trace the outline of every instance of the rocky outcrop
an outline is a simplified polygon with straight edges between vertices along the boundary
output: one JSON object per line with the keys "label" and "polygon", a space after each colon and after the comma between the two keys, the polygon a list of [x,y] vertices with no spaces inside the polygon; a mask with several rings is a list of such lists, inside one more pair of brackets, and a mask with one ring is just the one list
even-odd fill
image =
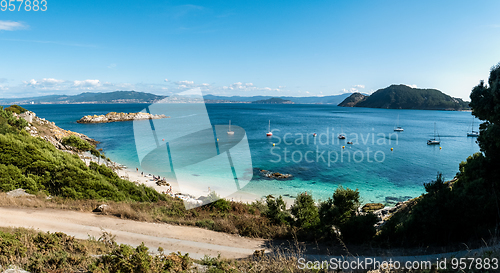
{"label": "rocky outcrop", "polygon": [[367,203],[362,207],[362,211],[365,212],[371,212],[382,209],[385,207],[382,203]]}
{"label": "rocky outcrop", "polygon": [[270,171],[265,170],[261,170],[260,173],[265,177],[275,179],[286,179],[294,177],[290,174],[283,174],[278,172],[274,172],[274,173]]}
{"label": "rocky outcrop", "polygon": [[140,120],[155,119],[170,118],[165,115],[154,115],[147,113],[140,112],[136,113],[123,113],[111,112],[105,115],[88,115],[81,118],[77,123],[103,123],[116,122],[125,121]]}

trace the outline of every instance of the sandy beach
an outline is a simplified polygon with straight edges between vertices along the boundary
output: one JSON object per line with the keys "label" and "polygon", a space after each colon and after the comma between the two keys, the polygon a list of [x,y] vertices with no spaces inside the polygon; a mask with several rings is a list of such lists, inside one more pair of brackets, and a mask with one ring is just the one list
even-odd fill
{"label": "sandy beach", "polygon": [[[134,169],[128,168],[117,170],[117,174],[121,177],[137,184],[142,184],[146,186],[150,187],[161,193],[167,193],[171,186],[172,188],[172,195],[192,196],[195,200],[201,196],[207,196],[209,193],[209,188],[197,188],[186,185],[182,185],[182,191],[176,180],[170,179],[165,179],[170,186],[159,186],[153,178],[153,174],[146,174],[142,175],[140,169],[138,172]],[[262,198],[262,197],[254,194],[242,191],[238,191],[234,193],[223,197],[228,200],[246,203],[251,203]]]}

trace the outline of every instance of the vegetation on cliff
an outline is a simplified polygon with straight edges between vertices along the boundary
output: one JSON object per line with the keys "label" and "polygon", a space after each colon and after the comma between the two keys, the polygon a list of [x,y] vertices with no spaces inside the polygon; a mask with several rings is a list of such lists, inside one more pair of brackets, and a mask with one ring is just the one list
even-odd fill
{"label": "vegetation on cliff", "polygon": [[468,109],[468,103],[458,98],[453,98],[435,89],[423,89],[413,88],[406,85],[392,85],[386,88],[378,90],[368,97],[358,93],[353,94],[344,100],[339,106],[348,107],[386,108],[387,109],[411,109],[434,110],[459,110]]}
{"label": "vegetation on cliff", "polygon": [[[7,191],[22,188],[31,193],[42,191],[49,195],[57,195],[77,199],[106,199],[118,201],[128,200],[143,201],[155,201],[165,198],[152,189],[141,186],[137,186],[131,182],[121,179],[111,170],[104,166],[92,162],[88,168],[78,156],[57,150],[53,145],[40,138],[32,137],[23,129],[28,123],[21,118],[17,119],[10,112],[0,109],[0,154],[0,190]],[[84,150],[92,146],[80,139],[78,144],[72,143]],[[69,137],[69,142],[76,139]]]}
{"label": "vegetation on cliff", "polygon": [[25,112],[28,111],[28,110],[20,106],[16,105],[12,105],[4,109],[7,111],[14,112],[12,113],[20,114]]}

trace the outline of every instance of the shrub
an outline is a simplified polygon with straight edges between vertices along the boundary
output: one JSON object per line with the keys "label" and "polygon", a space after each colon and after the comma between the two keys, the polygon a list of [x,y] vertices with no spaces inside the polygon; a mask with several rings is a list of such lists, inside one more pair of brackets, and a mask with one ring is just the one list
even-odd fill
{"label": "shrub", "polygon": [[61,142],[64,145],[70,146],[75,148],[81,151],[88,151],[93,149],[94,148],[91,144],[84,140],[74,135],[72,135],[68,137],[64,137]]}
{"label": "shrub", "polygon": [[280,196],[276,199],[270,196],[266,197],[267,209],[265,215],[270,219],[272,223],[277,224],[288,224],[291,220],[290,213],[286,210],[286,205],[282,197],[283,196]]}
{"label": "shrub", "polygon": [[300,193],[297,197],[294,203],[291,208],[291,212],[295,219],[295,225],[301,229],[308,230],[314,228],[318,225],[320,221],[319,217],[318,210],[311,195],[307,195],[307,193]]}
{"label": "shrub", "polygon": [[5,107],[5,111],[9,111],[17,114],[20,114],[25,112],[28,111],[28,110],[20,106],[16,105],[12,105],[10,106],[6,108]]}

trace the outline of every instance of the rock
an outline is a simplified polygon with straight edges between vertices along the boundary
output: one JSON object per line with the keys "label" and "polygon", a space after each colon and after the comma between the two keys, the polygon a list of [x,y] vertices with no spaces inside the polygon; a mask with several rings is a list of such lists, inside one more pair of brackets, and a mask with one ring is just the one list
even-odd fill
{"label": "rock", "polygon": [[107,208],[110,207],[106,204],[103,204],[99,205],[95,210],[94,208],[93,212],[104,212],[109,209]]}
{"label": "rock", "polygon": [[123,121],[140,120],[155,119],[170,118],[165,115],[154,115],[147,113],[140,112],[136,113],[123,113],[111,112],[105,115],[88,115],[81,118],[77,123],[101,123],[116,122]]}
{"label": "rock", "polygon": [[399,198],[395,197],[393,197],[389,196],[385,198],[386,203],[397,204],[395,203],[399,202]]}
{"label": "rock", "polygon": [[286,179],[294,177],[290,174],[284,174],[277,172],[274,173],[270,171],[262,170],[261,169],[261,174],[266,177],[268,178],[279,179]]}
{"label": "rock", "polygon": [[167,181],[163,180],[157,180],[156,183],[158,186],[170,186],[170,185]]}
{"label": "rock", "polygon": [[362,211],[364,212],[368,212],[373,211],[371,212],[378,210],[383,209],[385,206],[381,203],[367,203],[362,207]]}
{"label": "rock", "polygon": [[26,193],[24,189],[19,189],[21,188],[14,190],[13,190],[6,193],[8,197],[32,197],[36,195]]}

